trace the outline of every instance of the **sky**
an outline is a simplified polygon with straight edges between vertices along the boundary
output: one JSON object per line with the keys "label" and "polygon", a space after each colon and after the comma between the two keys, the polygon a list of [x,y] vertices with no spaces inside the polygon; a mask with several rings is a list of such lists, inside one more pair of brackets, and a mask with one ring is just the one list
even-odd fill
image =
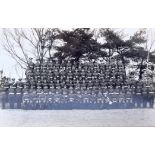
{"label": "sky", "polygon": [[[23,78],[24,76],[24,71],[20,69],[20,68],[15,61],[11,58],[9,54],[5,51],[4,50],[1,45],[0,43],[0,70],[3,70],[5,76],[7,76],[18,79],[19,78]],[[123,32],[130,34],[128,35],[132,35],[139,29],[135,28],[127,28],[125,29],[126,28],[122,29],[125,31]],[[155,33],[155,29],[152,29],[153,33]],[[2,31],[2,29],[0,29],[0,34]]]}

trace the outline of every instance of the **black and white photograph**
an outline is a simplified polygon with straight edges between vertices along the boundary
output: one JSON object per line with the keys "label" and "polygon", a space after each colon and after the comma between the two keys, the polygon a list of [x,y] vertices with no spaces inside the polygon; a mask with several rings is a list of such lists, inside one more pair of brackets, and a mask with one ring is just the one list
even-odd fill
{"label": "black and white photograph", "polygon": [[85,28],[70,28],[66,29],[58,28],[2,28],[0,31],[1,35],[0,46],[1,51],[0,56],[0,126],[82,126],[86,127],[90,126],[94,127],[109,126],[155,126],[154,107],[155,109],[155,29],[151,28]]}
{"label": "black and white photograph", "polygon": [[5,155],[95,155],[154,155],[155,123],[155,29],[154,10],[155,2],[152,0],[144,1],[136,0],[77,0],[12,0],[2,0],[0,3],[0,154]]}

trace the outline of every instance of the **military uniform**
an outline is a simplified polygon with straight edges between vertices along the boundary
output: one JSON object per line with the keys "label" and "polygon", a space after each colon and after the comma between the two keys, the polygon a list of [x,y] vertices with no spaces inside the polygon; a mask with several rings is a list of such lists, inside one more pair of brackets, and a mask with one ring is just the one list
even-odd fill
{"label": "military uniform", "polygon": [[145,108],[147,108],[148,96],[148,94],[146,84],[144,84],[142,88],[142,97],[143,101],[142,101],[144,109]]}
{"label": "military uniform", "polygon": [[147,87],[148,89],[148,100],[150,104],[149,105],[150,108],[153,108],[154,100],[154,95],[155,93],[152,85],[151,85]]}
{"label": "military uniform", "polygon": [[4,82],[3,86],[2,87],[2,93],[1,91],[2,95],[2,109],[9,108],[8,106],[7,108],[8,102],[8,92],[10,85],[8,80],[7,78]]}
{"label": "military uniform", "polygon": [[37,88],[37,92],[38,104],[40,110],[41,110],[45,109],[46,99],[44,95],[44,93],[41,87],[38,86]]}
{"label": "military uniform", "polygon": [[22,108],[21,107],[22,100],[23,92],[22,94],[23,88],[22,78],[21,80],[20,78],[17,82],[16,96],[17,108],[18,109]]}
{"label": "military uniform", "polygon": [[8,91],[8,103],[10,108],[12,109],[16,108],[15,105],[17,101],[16,100],[16,86],[15,79],[12,79],[12,82]]}

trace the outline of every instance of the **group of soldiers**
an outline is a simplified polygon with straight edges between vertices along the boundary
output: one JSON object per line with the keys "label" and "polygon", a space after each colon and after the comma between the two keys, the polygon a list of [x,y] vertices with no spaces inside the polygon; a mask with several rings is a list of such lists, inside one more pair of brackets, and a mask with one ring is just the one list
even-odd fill
{"label": "group of soldiers", "polygon": [[126,77],[126,73],[122,63],[117,63],[109,64],[94,62],[82,63],[69,61],[69,60],[60,62],[59,60],[48,59],[43,61],[38,60],[34,63],[30,61],[26,71],[26,78],[15,81],[15,79],[7,79],[3,82],[2,99],[2,108],[33,109],[94,109],[129,108],[152,108],[154,100],[154,91],[152,83],[140,81],[136,81],[132,79]]}
{"label": "group of soldiers", "polygon": [[38,61],[34,64],[31,62],[26,72],[26,76],[29,83],[35,87],[39,83],[43,83],[40,85],[47,85],[45,84],[51,85],[55,87],[59,87],[58,86],[62,87],[66,86],[66,88],[79,86],[80,87],[90,87],[97,86],[95,87],[103,86],[106,84],[115,86],[115,83],[122,84],[124,81],[126,75],[125,74],[124,68],[122,64],[114,65],[105,64],[101,63],[81,63],[66,61],[61,62],[58,60],[50,60],[48,61],[43,61],[41,66],[39,61]]}

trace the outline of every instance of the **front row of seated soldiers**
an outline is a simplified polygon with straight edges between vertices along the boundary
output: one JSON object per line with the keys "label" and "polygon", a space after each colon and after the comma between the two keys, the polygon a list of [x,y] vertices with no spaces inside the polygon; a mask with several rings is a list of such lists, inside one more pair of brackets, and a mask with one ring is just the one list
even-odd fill
{"label": "front row of seated soldiers", "polygon": [[[33,89],[30,90],[32,96],[28,98],[27,99],[28,92],[25,92],[27,93],[23,95],[23,101],[24,105],[28,105],[25,107],[32,108],[39,108],[36,106],[40,106],[41,109],[49,109],[53,108],[54,109],[59,108],[57,109],[66,108],[87,108],[97,109],[100,108],[107,108],[110,106],[114,108],[122,108],[143,107],[153,107],[154,92],[150,86],[144,88],[143,91],[139,88],[135,89],[135,88],[134,87],[130,88],[125,87],[121,89],[120,90],[119,86],[114,89],[111,87],[107,87],[100,89],[90,88],[86,89],[82,88],[81,89],[77,87],[73,89],[72,87],[68,89],[64,87],[63,89],[58,89],[60,88],[54,89],[53,87],[49,89],[45,87],[44,92],[41,88],[37,90]],[[133,93],[133,88],[135,90]]]}
{"label": "front row of seated soldiers", "polygon": [[55,87],[53,86],[48,87],[47,85],[43,86],[39,85],[35,89],[33,86],[29,87],[28,85],[22,83],[21,79],[16,83],[13,79],[10,85],[5,83],[2,100],[3,105],[1,106],[4,108],[17,108],[40,109],[59,109],[68,108],[66,109],[73,108],[105,108],[110,106],[118,108],[125,107],[123,108],[142,107],[148,107],[148,101],[151,108],[153,106],[154,92],[153,88],[150,84],[148,85],[137,83],[135,88],[135,84],[129,85],[116,85],[115,88],[112,85],[100,87],[88,87],[88,88],[84,86],[80,87],[80,86],[65,88],[67,87],[60,88],[60,86]]}

